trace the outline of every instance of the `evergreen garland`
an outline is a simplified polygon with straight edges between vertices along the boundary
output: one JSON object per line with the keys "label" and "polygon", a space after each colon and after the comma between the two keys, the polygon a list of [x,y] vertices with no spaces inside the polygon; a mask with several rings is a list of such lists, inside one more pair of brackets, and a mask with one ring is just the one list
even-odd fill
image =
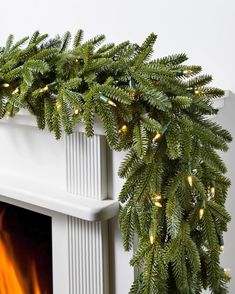
{"label": "evergreen garland", "polygon": [[218,112],[212,105],[213,99],[224,94],[222,90],[208,86],[212,79],[210,75],[201,75],[201,66],[190,66],[183,63],[188,59],[184,53],[151,60],[156,34],[150,34],[141,46],[126,41],[116,46],[112,44],[103,44],[105,37],[101,35],[82,43],[83,31],[79,30],[73,40],[73,46],[70,50],[71,35],[68,31],[62,38],[58,36],[48,40],[48,36],[35,32],[31,38],[26,37],[14,44],[12,34],[8,38],[5,47],[0,48],[0,118],[13,116],[21,109],[27,109],[36,119],[39,130],[47,127],[59,139],[63,131],[70,135],[73,131],[73,126],[80,121],[84,123],[87,135],[92,137],[94,118],[97,114],[103,123],[107,141],[112,150],[127,150],[127,154],[119,170],[119,175],[125,179],[119,198],[121,204],[120,225],[125,250],[131,250],[135,239],[137,248],[131,261],[131,266],[139,268],[141,273],[131,287],[130,294],[198,294],[208,287],[213,294],[228,293],[227,283],[230,279],[228,272],[221,268],[219,258],[223,244],[223,234],[226,230],[230,217],[224,206],[230,182],[225,176],[226,167],[216,150],[227,151],[232,136],[219,125],[209,120],[208,116]]}

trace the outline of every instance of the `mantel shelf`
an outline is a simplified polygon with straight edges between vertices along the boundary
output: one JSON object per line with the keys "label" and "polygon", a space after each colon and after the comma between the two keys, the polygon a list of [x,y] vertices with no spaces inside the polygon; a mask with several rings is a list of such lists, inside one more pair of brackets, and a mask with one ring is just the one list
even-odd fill
{"label": "mantel shelf", "polygon": [[[21,110],[14,118],[3,118],[0,122],[9,124],[10,125],[22,125],[36,127],[36,121],[34,117],[29,112],[25,110]],[[226,90],[224,96],[213,100],[213,107],[217,109],[220,109],[224,107],[225,99],[229,97],[230,93],[229,94],[230,90]],[[95,117],[94,132],[96,134],[100,135],[104,135],[104,130],[101,122],[98,117]],[[74,127],[75,132],[76,131],[81,132],[85,132],[84,124],[81,122]]]}
{"label": "mantel shelf", "polygon": [[[26,110],[22,109],[13,117],[12,118],[6,117],[2,118],[0,121],[0,123],[5,123],[9,125],[19,125],[33,127],[37,127],[37,125],[35,117]],[[105,134],[102,123],[98,116],[95,116],[94,125],[94,133],[98,135],[103,135]],[[81,132],[83,132],[84,134],[85,130],[84,124],[83,122],[79,122],[75,127],[74,125],[74,131]]]}
{"label": "mantel shelf", "polygon": [[225,91],[225,95],[222,97],[214,99],[213,103],[213,107],[217,109],[220,109],[224,107],[225,103],[225,99],[229,97],[230,96],[230,92],[231,91],[227,90]]}
{"label": "mantel shelf", "polygon": [[[4,196],[4,197],[43,208],[88,221],[103,221],[111,218],[118,214],[119,204],[117,200],[106,200],[100,201],[77,196],[71,194],[56,188],[48,185],[44,186],[40,185],[40,182],[36,182],[28,178],[27,179],[16,177],[12,175],[8,175],[4,174],[0,174],[1,183],[0,184],[0,195]],[[15,186],[11,186],[13,182]],[[27,187],[27,190],[24,188]]]}

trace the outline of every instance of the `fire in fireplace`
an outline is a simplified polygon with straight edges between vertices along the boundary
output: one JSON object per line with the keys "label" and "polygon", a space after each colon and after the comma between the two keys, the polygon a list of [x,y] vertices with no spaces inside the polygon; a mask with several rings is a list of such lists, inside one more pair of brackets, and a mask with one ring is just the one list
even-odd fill
{"label": "fire in fireplace", "polygon": [[52,249],[51,218],[47,216],[12,205],[0,202],[0,294],[52,294]]}

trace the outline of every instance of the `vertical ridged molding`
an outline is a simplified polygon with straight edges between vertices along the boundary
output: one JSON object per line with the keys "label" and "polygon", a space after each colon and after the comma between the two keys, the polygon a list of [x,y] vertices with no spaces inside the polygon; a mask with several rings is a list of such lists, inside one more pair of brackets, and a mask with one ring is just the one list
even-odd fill
{"label": "vertical ridged molding", "polygon": [[68,234],[69,270],[69,294],[109,294],[108,281],[108,262],[107,233],[107,222],[89,222],[68,216]]}
{"label": "vertical ridged molding", "polygon": [[92,138],[88,138],[86,134],[81,132],[75,132],[69,136],[65,136],[66,164],[66,181],[67,191],[73,194],[92,199],[101,200],[107,199],[107,174],[106,151],[106,141],[104,136],[95,134]]}
{"label": "vertical ridged molding", "polygon": [[[107,221],[101,222],[90,222],[70,216],[67,217],[68,237],[68,268],[69,294],[109,294],[108,253],[108,226]],[[75,196],[79,196],[100,201],[107,199],[107,173],[106,150],[106,143],[105,136],[97,134],[90,138],[83,132],[75,132],[69,136],[65,136],[66,164],[66,187],[67,191]]]}

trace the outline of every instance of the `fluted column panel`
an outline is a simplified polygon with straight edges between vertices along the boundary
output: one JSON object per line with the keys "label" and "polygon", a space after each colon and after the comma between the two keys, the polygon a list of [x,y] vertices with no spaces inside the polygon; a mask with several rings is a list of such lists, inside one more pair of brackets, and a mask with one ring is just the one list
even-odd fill
{"label": "fluted column panel", "polygon": [[[69,216],[67,217],[68,235],[68,247],[69,289],[69,294],[109,294],[108,287],[109,283],[108,268],[108,233],[107,222],[90,222]],[[75,132],[71,135],[65,137],[66,163],[66,185],[67,191],[76,197],[78,196],[101,201],[107,199],[107,178],[106,155],[106,141],[104,136],[96,134],[91,138],[87,138],[86,134],[81,132]]]}
{"label": "fluted column panel", "polygon": [[69,236],[68,240],[69,260],[69,294],[108,294],[107,265],[107,259],[105,247],[106,241],[103,239],[106,238],[106,232],[103,231],[106,229],[107,223],[95,222],[89,222],[72,217],[68,217],[68,232]]}
{"label": "fluted column panel", "polygon": [[73,194],[92,199],[102,200],[107,198],[107,188],[106,153],[106,142],[104,136],[100,135],[95,135],[91,138],[87,138],[85,133],[76,132],[71,135],[65,137],[66,151],[66,179],[67,191]]}

